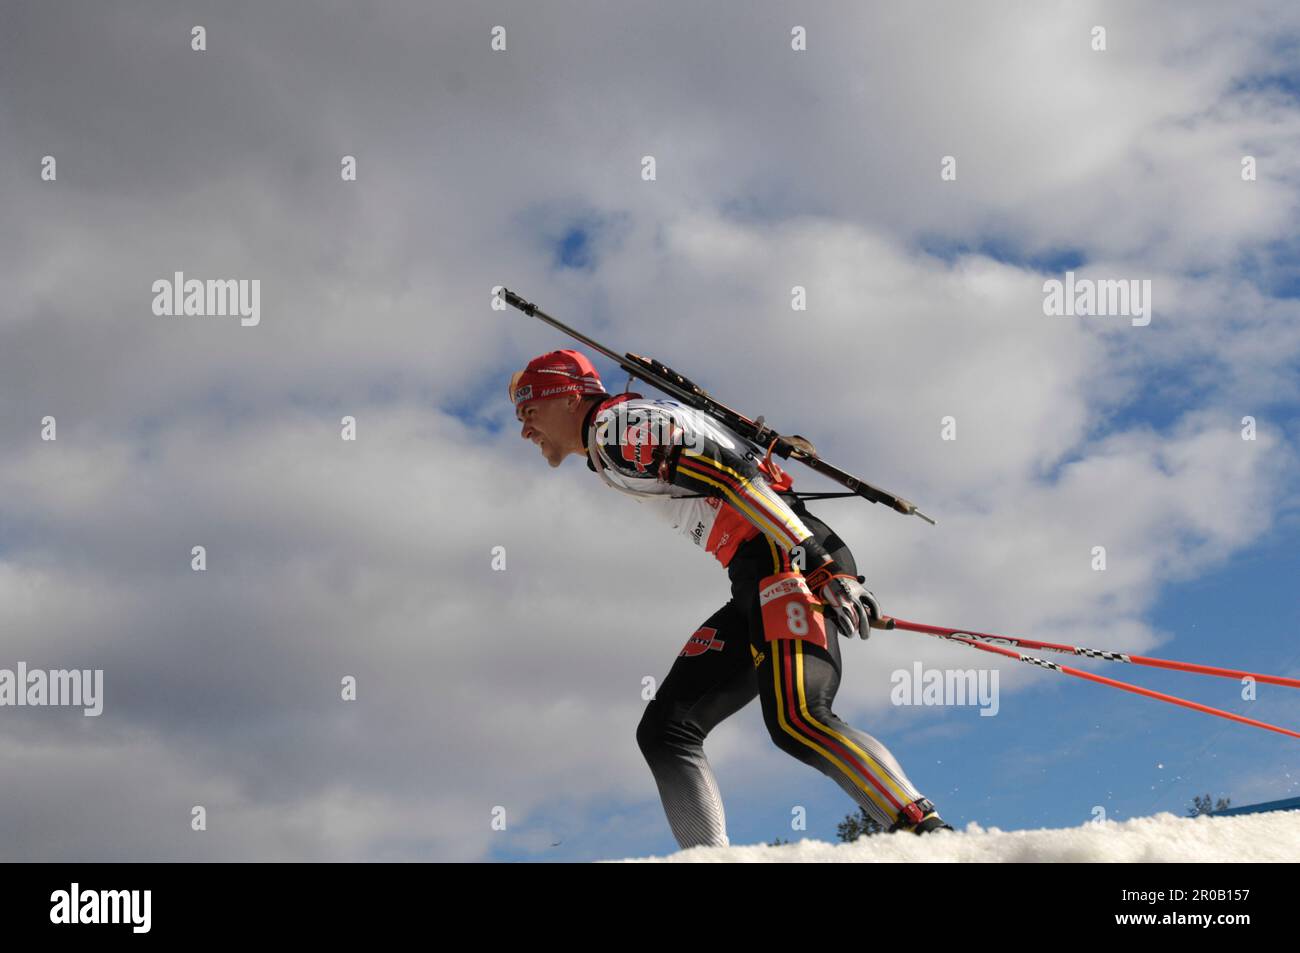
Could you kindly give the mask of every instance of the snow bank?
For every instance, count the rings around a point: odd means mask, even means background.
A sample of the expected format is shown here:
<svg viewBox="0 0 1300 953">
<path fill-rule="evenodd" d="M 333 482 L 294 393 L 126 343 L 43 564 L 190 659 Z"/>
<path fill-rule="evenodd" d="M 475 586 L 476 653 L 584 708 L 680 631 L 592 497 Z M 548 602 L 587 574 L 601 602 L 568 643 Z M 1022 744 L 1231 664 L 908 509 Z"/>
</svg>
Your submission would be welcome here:
<svg viewBox="0 0 1300 953">
<path fill-rule="evenodd" d="M 1300 810 L 1231 816 L 1186 818 L 1167 813 L 1120 822 L 1088 823 L 1073 828 L 1005 831 L 969 823 L 965 830 L 917 835 L 904 833 L 875 835 L 849 844 L 805 840 L 782 846 L 697 847 L 662 857 L 638 858 L 628 862 L 827 862 L 868 863 L 907 862 L 1300 862 Z"/>
</svg>

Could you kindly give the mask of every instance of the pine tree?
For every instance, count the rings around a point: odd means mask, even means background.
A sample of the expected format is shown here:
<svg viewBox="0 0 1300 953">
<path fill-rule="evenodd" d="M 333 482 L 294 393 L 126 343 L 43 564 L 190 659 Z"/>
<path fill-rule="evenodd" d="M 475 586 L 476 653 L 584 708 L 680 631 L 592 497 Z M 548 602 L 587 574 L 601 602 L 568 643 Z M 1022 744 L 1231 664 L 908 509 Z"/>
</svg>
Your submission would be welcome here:
<svg viewBox="0 0 1300 953">
<path fill-rule="evenodd" d="M 1230 798 L 1219 797 L 1217 803 L 1213 802 L 1212 797 L 1208 794 L 1193 797 L 1193 806 L 1188 813 L 1189 818 L 1224 810 L 1230 806 Z"/>
<path fill-rule="evenodd" d="M 841 841 L 848 842 L 854 841 L 861 837 L 874 835 L 883 832 L 883 826 L 869 815 L 861 806 L 857 815 L 846 815 L 845 819 L 837 825 L 837 833 Z"/>
</svg>

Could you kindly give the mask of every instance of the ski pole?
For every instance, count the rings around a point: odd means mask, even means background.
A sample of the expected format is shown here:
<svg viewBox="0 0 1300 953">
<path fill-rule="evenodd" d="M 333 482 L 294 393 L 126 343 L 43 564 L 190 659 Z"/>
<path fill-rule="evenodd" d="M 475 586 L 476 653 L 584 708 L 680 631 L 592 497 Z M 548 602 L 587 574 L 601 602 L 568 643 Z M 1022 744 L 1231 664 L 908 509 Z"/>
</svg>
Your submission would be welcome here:
<svg viewBox="0 0 1300 953">
<path fill-rule="evenodd" d="M 1300 688 L 1300 679 L 1296 679 L 1158 658 L 1002 635 L 951 629 L 893 618 L 894 625 L 899 628 L 943 637 L 958 636 L 973 640 L 995 644 L 1053 651 L 1080 656 L 1235 679 L 1250 678 L 1258 682 L 1296 688 Z"/>
<path fill-rule="evenodd" d="M 1175 696 L 1163 693 L 1014 651 L 1003 646 L 976 640 L 954 630 L 948 630 L 948 634 L 926 631 L 929 627 L 917 628 L 915 624 L 908 626 L 899 621 L 896 626 L 889 627 L 906 628 L 940 638 L 955 641 L 973 648 L 998 654 L 1064 674 L 1081 678 L 1130 692 L 1300 739 L 1300 732 L 1295 731 Z M 1002 638 L 995 636 L 987 638 Z"/>
</svg>

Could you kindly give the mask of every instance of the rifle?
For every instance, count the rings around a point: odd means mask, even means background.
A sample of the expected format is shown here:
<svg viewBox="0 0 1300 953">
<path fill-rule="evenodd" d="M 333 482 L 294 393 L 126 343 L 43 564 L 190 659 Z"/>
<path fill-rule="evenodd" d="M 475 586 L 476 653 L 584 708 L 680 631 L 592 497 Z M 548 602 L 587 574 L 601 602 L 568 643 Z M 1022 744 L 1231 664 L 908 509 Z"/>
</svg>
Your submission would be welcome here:
<svg viewBox="0 0 1300 953">
<path fill-rule="evenodd" d="M 793 459 L 851 490 L 846 494 L 809 494 L 806 498 L 829 498 L 835 496 L 858 496 L 875 503 L 882 503 L 905 515 L 915 515 L 933 525 L 935 521 L 917 509 L 915 504 L 875 486 L 821 459 L 810 441 L 798 435 L 783 436 L 766 425 L 762 415 L 752 420 L 715 399 L 696 384 L 657 360 L 628 352 L 622 356 L 559 321 L 509 289 L 502 287 L 499 294 L 507 304 L 560 330 L 613 361 L 629 374 L 629 385 L 632 378 L 638 378 L 694 408 L 720 421 L 747 439 L 771 450 L 783 459 Z"/>
</svg>

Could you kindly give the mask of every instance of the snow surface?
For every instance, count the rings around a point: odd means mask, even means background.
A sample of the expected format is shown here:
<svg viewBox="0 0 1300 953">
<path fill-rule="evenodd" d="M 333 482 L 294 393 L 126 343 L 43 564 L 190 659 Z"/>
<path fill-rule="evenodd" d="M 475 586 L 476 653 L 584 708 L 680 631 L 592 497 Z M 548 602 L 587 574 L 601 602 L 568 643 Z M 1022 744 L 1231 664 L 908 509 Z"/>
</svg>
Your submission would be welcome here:
<svg viewBox="0 0 1300 953">
<path fill-rule="evenodd" d="M 1120 822 L 1088 823 L 1073 828 L 1006 831 L 970 823 L 964 830 L 917 835 L 904 833 L 874 835 L 851 843 L 829 843 L 807 839 L 783 846 L 696 847 L 663 857 L 633 858 L 626 862 L 835 862 L 858 863 L 918 862 L 1300 862 L 1300 810 L 1232 816 L 1187 818 L 1167 813 Z"/>
</svg>

